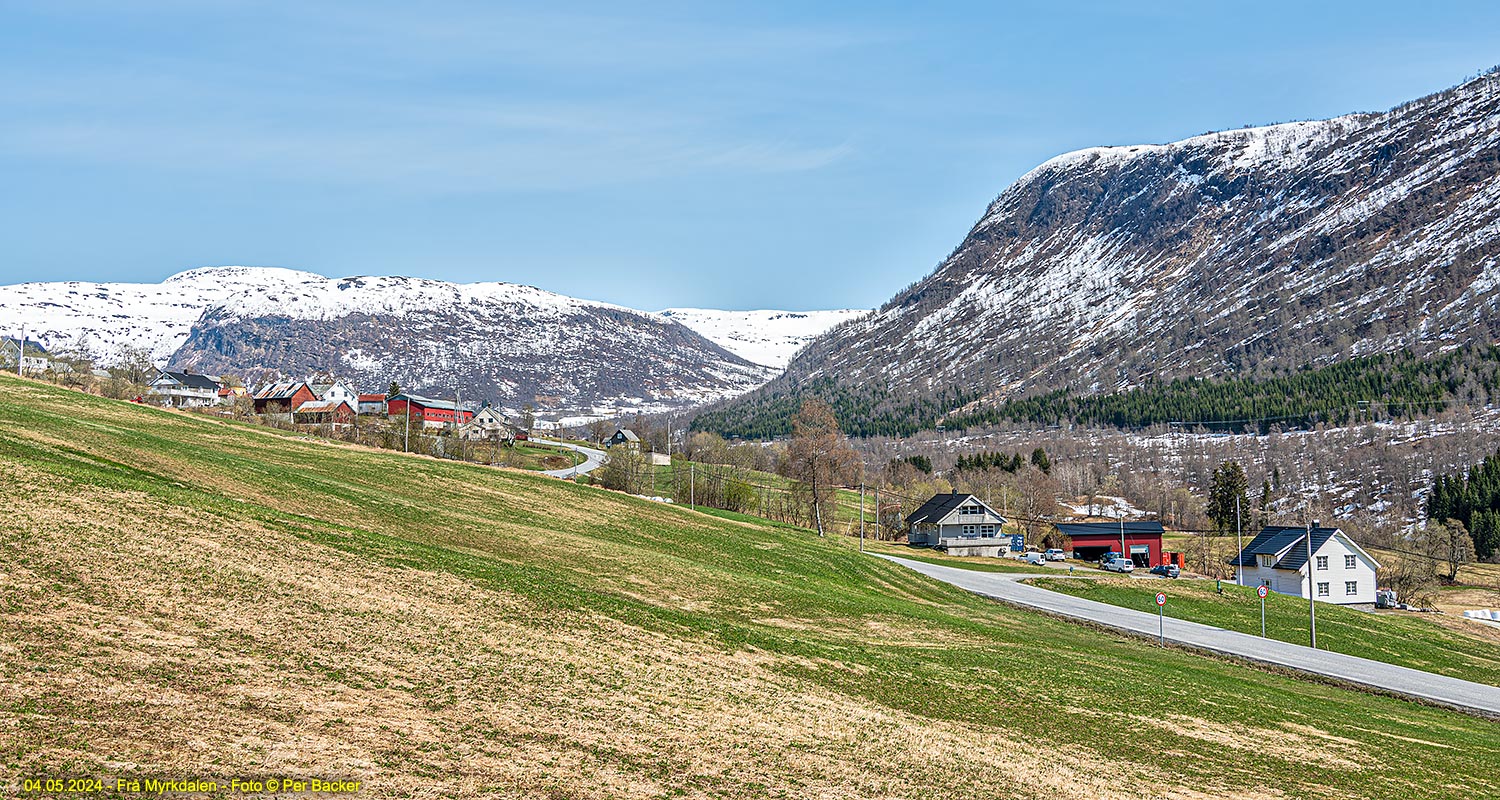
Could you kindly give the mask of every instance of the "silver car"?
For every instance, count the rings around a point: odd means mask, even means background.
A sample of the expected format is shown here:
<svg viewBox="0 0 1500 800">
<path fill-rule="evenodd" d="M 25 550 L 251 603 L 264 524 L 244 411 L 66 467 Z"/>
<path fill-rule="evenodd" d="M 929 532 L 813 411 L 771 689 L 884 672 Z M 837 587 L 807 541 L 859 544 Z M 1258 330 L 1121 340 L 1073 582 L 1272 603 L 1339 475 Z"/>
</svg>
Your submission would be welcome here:
<svg viewBox="0 0 1500 800">
<path fill-rule="evenodd" d="M 1130 573 L 1134 571 L 1135 566 L 1132 560 L 1128 558 L 1115 558 L 1106 563 L 1103 568 L 1107 571 L 1113 571 L 1123 573 Z"/>
</svg>

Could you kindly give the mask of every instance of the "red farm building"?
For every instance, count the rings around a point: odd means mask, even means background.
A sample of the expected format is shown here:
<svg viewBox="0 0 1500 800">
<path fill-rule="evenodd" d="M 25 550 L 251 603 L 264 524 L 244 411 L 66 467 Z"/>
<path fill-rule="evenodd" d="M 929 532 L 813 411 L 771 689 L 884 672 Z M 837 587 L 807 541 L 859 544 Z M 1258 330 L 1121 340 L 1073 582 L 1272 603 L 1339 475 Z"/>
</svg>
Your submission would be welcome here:
<svg viewBox="0 0 1500 800">
<path fill-rule="evenodd" d="M 298 381 L 269 384 L 258 391 L 253 397 L 254 412 L 258 414 L 277 413 L 284 414 L 289 413 L 304 404 L 318 399 L 312 389 L 307 383 Z"/>
<path fill-rule="evenodd" d="M 356 409 L 345 400 L 331 401 L 323 401 L 319 400 L 304 403 L 295 409 L 293 421 L 297 423 L 347 425 L 353 422 L 356 416 Z"/>
<path fill-rule="evenodd" d="M 1162 538 L 1165 529 L 1159 522 L 1151 521 L 1133 522 L 1058 523 L 1056 527 L 1060 533 L 1070 539 L 1072 557 L 1087 561 L 1095 561 L 1108 552 L 1121 552 L 1130 557 L 1137 567 L 1150 567 L 1164 563 Z"/>
<path fill-rule="evenodd" d="M 403 393 L 388 399 L 386 405 L 389 418 L 400 418 L 410 413 L 414 421 L 420 420 L 423 425 L 429 427 L 440 427 L 465 423 L 473 418 L 474 411 L 467 409 L 459 409 L 454 402 L 428 398 L 413 394 Z"/>
</svg>

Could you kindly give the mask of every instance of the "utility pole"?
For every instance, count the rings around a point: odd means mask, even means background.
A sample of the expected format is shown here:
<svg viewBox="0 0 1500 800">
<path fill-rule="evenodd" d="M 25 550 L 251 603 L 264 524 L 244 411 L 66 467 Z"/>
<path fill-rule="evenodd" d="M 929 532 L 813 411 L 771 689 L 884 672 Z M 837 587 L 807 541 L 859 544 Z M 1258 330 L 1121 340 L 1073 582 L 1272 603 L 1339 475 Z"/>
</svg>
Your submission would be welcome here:
<svg viewBox="0 0 1500 800">
<path fill-rule="evenodd" d="M 24 323 L 21 328 L 21 336 L 18 348 L 17 371 L 18 376 L 22 376 L 22 366 L 24 359 L 24 349 L 26 341 L 26 329 Z"/>
<path fill-rule="evenodd" d="M 1243 571 L 1243 567 L 1239 562 L 1241 561 L 1243 552 L 1242 535 L 1241 510 L 1241 500 L 1237 495 L 1236 500 L 1236 516 L 1237 544 L 1238 552 L 1236 558 L 1236 581 L 1238 586 L 1243 586 L 1242 575 Z"/>
<path fill-rule="evenodd" d="M 405 421 L 404 444 L 404 452 L 409 452 L 409 441 L 411 414 L 411 402 L 409 396 L 405 402 Z"/>
<path fill-rule="evenodd" d="M 1119 518 L 1121 549 L 1121 557 L 1125 558 L 1129 557 L 1126 550 L 1124 521 L 1122 512 Z"/>
<path fill-rule="evenodd" d="M 1308 523 L 1307 536 L 1307 561 L 1306 566 L 1308 573 L 1310 636 L 1310 643 L 1312 648 L 1316 649 L 1317 645 L 1316 632 L 1315 598 L 1314 552 L 1312 543 L 1313 533 L 1317 521 L 1313 521 Z"/>
<path fill-rule="evenodd" d="M 695 495 L 695 464 L 690 462 L 690 510 L 696 510 Z"/>
<path fill-rule="evenodd" d="M 865 487 L 862 481 L 860 488 L 860 531 L 859 548 L 862 553 L 864 549 L 865 527 L 865 506 L 864 502 L 865 496 Z"/>
<path fill-rule="evenodd" d="M 875 534 L 877 539 L 881 531 L 880 527 L 881 523 L 880 512 L 879 485 L 878 482 L 874 489 Z"/>
</svg>

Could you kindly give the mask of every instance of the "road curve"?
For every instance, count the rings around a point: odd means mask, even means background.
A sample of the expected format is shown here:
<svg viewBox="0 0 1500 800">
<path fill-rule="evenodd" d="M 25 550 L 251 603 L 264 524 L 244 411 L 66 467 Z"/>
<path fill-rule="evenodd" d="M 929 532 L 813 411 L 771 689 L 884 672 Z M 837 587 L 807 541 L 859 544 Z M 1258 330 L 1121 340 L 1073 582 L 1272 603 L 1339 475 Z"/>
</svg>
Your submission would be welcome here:
<svg viewBox="0 0 1500 800">
<path fill-rule="evenodd" d="M 603 451 L 566 442 L 551 440 L 537 440 L 549 445 L 582 453 L 587 458 L 583 463 L 569 468 L 559 470 L 543 471 L 542 474 L 553 477 L 568 478 L 591 472 L 601 466 L 605 455 Z"/>
<path fill-rule="evenodd" d="M 1165 619 L 1164 638 L 1179 644 L 1326 677 L 1487 716 L 1500 718 L 1500 688 L 1348 655 L 1311 648 L 1169 617 Z M 1067 595 L 1020 583 L 1023 578 L 1048 576 L 1013 573 L 988 573 L 943 566 L 876 554 L 927 576 L 993 599 L 1151 637 L 1158 636 L 1158 616 Z"/>
</svg>

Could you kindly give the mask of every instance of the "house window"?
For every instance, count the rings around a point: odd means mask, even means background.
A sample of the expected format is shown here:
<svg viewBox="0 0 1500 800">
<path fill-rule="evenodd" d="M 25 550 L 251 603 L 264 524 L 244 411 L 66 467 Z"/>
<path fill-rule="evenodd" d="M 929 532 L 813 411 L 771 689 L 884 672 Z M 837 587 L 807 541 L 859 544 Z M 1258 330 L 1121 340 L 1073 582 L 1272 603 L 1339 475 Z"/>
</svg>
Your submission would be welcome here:
<svg viewBox="0 0 1500 800">
<path fill-rule="evenodd" d="M 981 532 L 983 536 L 993 536 L 995 533 L 995 525 L 982 525 L 981 528 Z"/>
<path fill-rule="evenodd" d="M 1316 556 L 1316 568 L 1319 570 L 1326 570 L 1329 568 L 1328 561 L 1329 561 L 1328 556 Z"/>
<path fill-rule="evenodd" d="M 977 526 L 973 525 L 962 525 L 962 535 L 967 537 L 977 536 Z"/>
<path fill-rule="evenodd" d="M 1275 556 L 1272 554 L 1260 554 L 1259 557 L 1260 566 L 1265 567 L 1270 567 L 1274 566 Z"/>
<path fill-rule="evenodd" d="M 1327 582 L 1319 582 L 1317 585 L 1317 596 L 1322 597 L 1330 596 L 1330 584 Z"/>
<path fill-rule="evenodd" d="M 1345 591 L 1347 596 L 1358 595 L 1358 581 L 1347 581 L 1345 584 Z"/>
<path fill-rule="evenodd" d="M 1347 569 L 1351 569 L 1355 568 L 1357 564 L 1357 560 L 1356 555 L 1344 555 L 1344 567 Z"/>
</svg>

